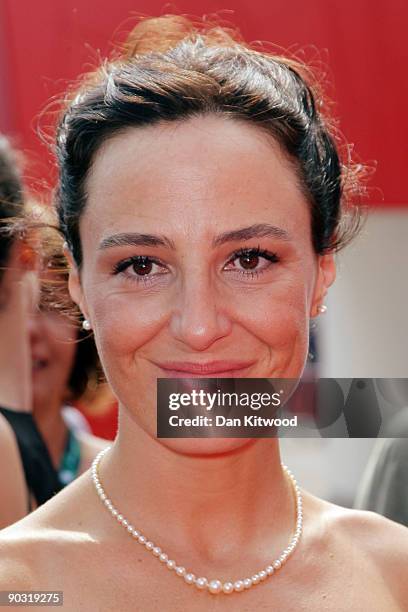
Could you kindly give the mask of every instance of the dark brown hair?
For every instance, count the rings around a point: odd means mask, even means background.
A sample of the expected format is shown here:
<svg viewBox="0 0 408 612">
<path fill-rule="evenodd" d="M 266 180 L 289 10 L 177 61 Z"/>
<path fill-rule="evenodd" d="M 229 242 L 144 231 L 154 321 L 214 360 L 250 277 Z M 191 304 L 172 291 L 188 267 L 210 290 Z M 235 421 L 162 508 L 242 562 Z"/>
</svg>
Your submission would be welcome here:
<svg viewBox="0 0 408 612">
<path fill-rule="evenodd" d="M 169 15 L 142 20 L 133 30 L 123 48 L 122 54 L 102 64 L 98 70 L 86 77 L 67 105 L 59 125 L 57 135 L 57 152 L 59 164 L 59 184 L 57 190 L 57 206 L 61 228 L 77 263 L 81 266 L 82 256 L 79 235 L 79 220 L 86 203 L 86 181 L 95 155 L 102 143 L 117 134 L 131 127 L 140 127 L 160 122 L 181 121 L 197 115 L 216 114 L 226 118 L 248 121 L 270 134 L 281 146 L 296 170 L 299 182 L 310 204 L 313 245 L 316 253 L 321 254 L 342 248 L 356 232 L 359 224 L 359 211 L 351 204 L 350 193 L 356 186 L 356 170 L 348 159 L 341 162 L 333 123 L 326 116 L 320 91 L 306 66 L 292 59 L 253 49 L 240 39 L 236 31 L 208 24 L 205 20 L 195 22 L 183 16 Z M 343 210 L 347 212 L 348 223 L 344 222 Z"/>
</svg>

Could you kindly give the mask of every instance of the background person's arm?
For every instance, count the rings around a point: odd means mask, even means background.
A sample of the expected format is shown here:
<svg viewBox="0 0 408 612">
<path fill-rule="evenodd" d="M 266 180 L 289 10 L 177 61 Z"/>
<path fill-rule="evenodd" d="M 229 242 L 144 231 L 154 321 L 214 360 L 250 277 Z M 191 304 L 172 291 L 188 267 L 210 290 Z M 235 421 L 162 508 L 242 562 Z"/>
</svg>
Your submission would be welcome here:
<svg viewBox="0 0 408 612">
<path fill-rule="evenodd" d="M 21 519 L 27 514 L 28 506 L 28 494 L 25 482 L 23 469 L 14 433 L 6 419 L 0 413 L 0 464 L 1 468 L 0 473 L 0 529 L 1 529 Z"/>
<path fill-rule="evenodd" d="M 30 270 L 31 266 L 24 266 L 21 262 L 22 243 L 18 241 L 12 246 L 7 268 L 3 273 L 0 291 L 0 335 L 2 339 L 0 349 L 0 407 L 20 413 L 31 412 L 31 363 L 26 320 L 28 311 L 36 300 L 38 280 L 33 281 L 33 275 Z M 28 491 L 23 466 L 15 432 L 6 418 L 0 412 L 0 529 L 18 521 L 28 513 L 29 505 Z"/>
</svg>

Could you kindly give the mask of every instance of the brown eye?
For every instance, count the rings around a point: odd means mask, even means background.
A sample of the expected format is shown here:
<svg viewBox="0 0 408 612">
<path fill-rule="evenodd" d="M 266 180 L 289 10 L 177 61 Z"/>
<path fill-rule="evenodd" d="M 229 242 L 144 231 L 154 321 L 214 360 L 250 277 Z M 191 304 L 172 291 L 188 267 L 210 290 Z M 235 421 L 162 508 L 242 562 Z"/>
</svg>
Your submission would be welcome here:
<svg viewBox="0 0 408 612">
<path fill-rule="evenodd" d="M 143 276 L 151 273 L 153 266 L 153 261 L 145 257 L 142 257 L 137 259 L 137 260 L 133 262 L 132 267 L 135 273 L 140 276 Z"/>
<path fill-rule="evenodd" d="M 266 250 L 262 250 L 258 248 L 254 249 L 243 249 L 235 252 L 235 253 L 227 263 L 224 269 L 228 271 L 233 271 L 240 272 L 241 276 L 252 278 L 265 272 L 280 260 L 277 254 Z"/>
<path fill-rule="evenodd" d="M 257 267 L 259 263 L 259 257 L 260 256 L 255 253 L 246 253 L 248 254 L 241 255 L 239 258 L 239 262 L 243 269 L 250 270 L 251 270 Z"/>
<path fill-rule="evenodd" d="M 134 256 L 121 261 L 116 264 L 113 269 L 113 275 L 122 275 L 129 280 L 140 281 L 146 283 L 149 281 L 154 282 L 160 276 L 166 275 L 169 271 L 167 267 L 155 259 L 149 256 Z"/>
</svg>

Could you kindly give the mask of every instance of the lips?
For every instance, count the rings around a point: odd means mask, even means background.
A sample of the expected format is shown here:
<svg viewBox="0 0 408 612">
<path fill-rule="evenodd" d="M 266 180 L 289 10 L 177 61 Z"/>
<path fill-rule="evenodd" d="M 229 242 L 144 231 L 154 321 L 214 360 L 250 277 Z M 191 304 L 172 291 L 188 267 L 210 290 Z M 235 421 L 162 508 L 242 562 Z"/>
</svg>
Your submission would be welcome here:
<svg viewBox="0 0 408 612">
<path fill-rule="evenodd" d="M 220 361 L 205 362 L 201 363 L 195 362 L 180 362 L 174 361 L 155 364 L 164 371 L 164 377 L 175 378 L 225 378 L 244 377 L 246 370 L 254 364 L 254 361 L 244 361 L 218 360 Z"/>
</svg>

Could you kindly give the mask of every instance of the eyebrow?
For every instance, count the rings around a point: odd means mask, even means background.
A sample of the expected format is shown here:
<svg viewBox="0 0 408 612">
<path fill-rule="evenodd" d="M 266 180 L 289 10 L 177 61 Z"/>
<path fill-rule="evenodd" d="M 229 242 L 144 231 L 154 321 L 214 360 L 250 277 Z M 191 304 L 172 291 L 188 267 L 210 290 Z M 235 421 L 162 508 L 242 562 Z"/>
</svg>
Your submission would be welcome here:
<svg viewBox="0 0 408 612">
<path fill-rule="evenodd" d="M 212 240 L 212 247 L 217 247 L 229 242 L 247 240 L 254 238 L 269 237 L 275 238 L 286 241 L 291 241 L 290 235 L 286 230 L 270 224 L 262 223 L 222 233 Z M 131 233 L 119 233 L 103 239 L 99 245 L 99 250 L 102 250 L 114 247 L 123 246 L 163 246 L 175 250 L 175 245 L 173 241 L 164 236 L 133 232 Z"/>
<path fill-rule="evenodd" d="M 133 233 L 121 233 L 113 235 L 102 240 L 98 248 L 101 250 L 113 247 L 134 245 L 135 246 L 166 246 L 174 250 L 175 246 L 173 242 L 167 238 L 163 236 L 149 234 L 137 233 L 131 232 Z"/>
<path fill-rule="evenodd" d="M 264 223 L 256 224 L 236 230 L 225 232 L 221 234 L 213 240 L 213 245 L 214 247 L 222 245 L 228 242 L 244 240 L 248 240 L 253 238 L 270 237 L 286 241 L 290 241 L 291 239 L 290 235 L 286 230 L 270 224 Z"/>
</svg>

